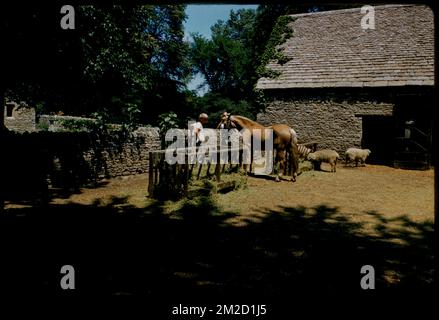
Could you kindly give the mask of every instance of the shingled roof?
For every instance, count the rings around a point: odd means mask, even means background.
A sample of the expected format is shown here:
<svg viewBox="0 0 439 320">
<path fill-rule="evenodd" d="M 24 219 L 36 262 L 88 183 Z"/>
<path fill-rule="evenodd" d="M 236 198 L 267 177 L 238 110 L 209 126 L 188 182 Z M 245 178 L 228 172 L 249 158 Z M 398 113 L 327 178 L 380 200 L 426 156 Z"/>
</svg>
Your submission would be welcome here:
<svg viewBox="0 0 439 320">
<path fill-rule="evenodd" d="M 418 85 L 434 86 L 434 27 L 432 10 L 424 5 L 385 5 L 375 7 L 375 29 L 362 29 L 360 23 L 363 15 L 360 8 L 291 15 L 295 20 L 288 25 L 293 29 L 293 36 L 279 47 L 289 61 L 282 65 L 275 60 L 269 62 L 267 68 L 281 72 L 279 77 L 271 78 L 260 78 L 256 86 L 260 89 L 269 89 L 341 87 L 376 87 Z"/>
</svg>

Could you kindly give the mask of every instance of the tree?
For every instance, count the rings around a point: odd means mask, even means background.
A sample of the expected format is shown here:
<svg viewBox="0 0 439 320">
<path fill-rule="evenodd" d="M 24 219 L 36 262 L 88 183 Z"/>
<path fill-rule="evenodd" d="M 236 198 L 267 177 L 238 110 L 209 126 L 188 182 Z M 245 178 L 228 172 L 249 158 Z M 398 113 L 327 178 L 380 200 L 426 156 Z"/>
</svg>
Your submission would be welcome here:
<svg viewBox="0 0 439 320">
<path fill-rule="evenodd" d="M 258 94 L 254 89 L 257 81 L 260 76 L 258 67 L 267 62 L 265 58 L 268 45 L 273 44 L 268 41 L 272 38 L 272 32 L 279 17 L 290 14 L 313 11 L 335 9 L 348 6 L 333 5 L 317 6 L 311 6 L 306 4 L 298 5 L 273 5 L 260 5 L 256 10 L 240 10 L 236 12 L 232 11 L 227 21 L 219 21 L 211 28 L 212 34 L 211 39 L 207 39 L 198 34 L 194 34 L 191 46 L 191 59 L 194 65 L 194 71 L 203 74 L 210 91 L 203 97 L 199 98 L 199 105 L 203 105 L 204 110 L 216 114 L 223 110 L 245 114 L 253 118 L 263 107 L 258 100 Z M 199 111 L 195 105 L 195 110 Z"/>
<path fill-rule="evenodd" d="M 157 6 L 148 5 L 142 6 L 77 6 L 76 11 L 76 30 L 62 30 L 59 25 L 61 17 L 59 6 L 44 7 L 40 5 L 20 7 L 16 6 L 1 8 L 2 28 L 7 35 L 5 41 L 11 50 L 7 50 L 5 73 L 1 87 L 8 97 L 27 100 L 33 105 L 40 104 L 45 112 L 61 110 L 68 114 L 89 115 L 98 112 L 116 121 L 131 122 L 150 122 L 157 118 L 159 111 L 158 105 L 165 110 L 180 109 L 185 87 L 184 82 L 190 69 L 187 58 L 188 46 L 183 41 L 184 6 L 179 5 Z"/>
<path fill-rule="evenodd" d="M 135 116 L 152 119 L 156 118 L 159 112 L 170 110 L 177 111 L 185 88 L 183 81 L 190 70 L 187 55 L 188 46 L 183 41 L 183 22 L 185 18 L 184 6 L 167 6 L 145 6 L 130 8 L 113 5 L 110 9 L 104 10 L 93 7 L 83 7 L 87 25 L 91 25 L 84 37 L 86 80 L 91 84 L 90 88 L 96 93 L 96 100 L 89 103 L 114 108 L 110 113 L 126 119 Z M 90 23 L 95 19 L 104 23 Z M 110 97 L 107 93 L 109 88 L 113 93 Z"/>
<path fill-rule="evenodd" d="M 254 32 L 255 10 L 241 9 L 236 12 L 232 10 L 227 21 L 220 20 L 211 27 L 212 35 L 211 39 L 207 39 L 198 34 L 192 34 L 193 40 L 191 47 L 191 59 L 194 65 L 194 71 L 203 74 L 210 91 L 203 97 L 198 98 L 194 106 L 194 114 L 201 112 L 209 112 L 211 121 L 210 125 L 214 125 L 221 111 L 227 111 L 253 117 L 257 111 L 253 89 L 256 78 L 255 68 L 252 64 L 254 59 L 253 44 L 255 37 Z"/>
<path fill-rule="evenodd" d="M 208 126 L 212 127 L 216 127 L 220 118 L 220 116 L 223 111 L 227 111 L 234 114 L 237 114 L 252 118 L 253 116 L 253 106 L 246 100 L 233 100 L 228 97 L 218 93 L 208 92 L 203 96 L 196 99 L 193 104 L 192 111 L 192 119 L 196 119 L 199 113 L 205 112 L 209 115 L 209 119 Z"/>
<path fill-rule="evenodd" d="M 68 95 L 79 76 L 78 60 L 74 58 L 78 56 L 77 35 L 77 30 L 64 31 L 60 27 L 60 7 L 48 7 L 33 5 L 9 5 L 1 4 L 0 19 L 2 34 L 2 40 L 7 50 L 2 50 L 4 55 L 2 61 L 2 76 L 0 80 L 0 87 L 3 94 L 7 93 L 7 97 L 19 100 L 38 101 L 43 98 L 50 97 L 55 101 L 56 95 Z"/>
<path fill-rule="evenodd" d="M 229 19 L 225 22 L 221 20 L 211 27 L 212 33 L 212 39 L 207 39 L 197 34 L 192 35 L 194 40 L 191 46 L 191 56 L 194 66 L 196 72 L 200 72 L 204 77 L 212 95 L 208 99 L 221 96 L 226 97 L 232 101 L 251 100 L 254 77 L 254 71 L 250 67 L 253 54 L 252 50 L 253 32 L 253 25 L 255 17 L 255 10 L 241 9 L 236 12 L 231 10 Z"/>
</svg>

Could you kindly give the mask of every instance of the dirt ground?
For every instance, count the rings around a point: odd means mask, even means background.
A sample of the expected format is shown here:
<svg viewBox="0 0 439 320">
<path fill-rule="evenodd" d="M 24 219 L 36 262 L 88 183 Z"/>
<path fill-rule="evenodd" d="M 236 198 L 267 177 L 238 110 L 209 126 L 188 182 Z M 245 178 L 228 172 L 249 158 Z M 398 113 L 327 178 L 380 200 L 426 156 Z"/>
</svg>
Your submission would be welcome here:
<svg viewBox="0 0 439 320">
<path fill-rule="evenodd" d="M 340 214 L 349 216 L 352 221 L 363 221 L 368 220 L 368 213 L 378 212 L 389 218 L 406 215 L 413 221 L 432 221 L 434 214 L 434 171 L 416 171 L 396 169 L 385 166 L 369 165 L 365 167 L 339 167 L 336 173 L 321 171 L 308 171 L 299 176 L 296 182 L 283 181 L 279 183 L 264 179 L 250 178 L 248 182 L 248 189 L 220 196 L 221 202 L 226 210 L 239 210 L 242 215 L 253 215 L 263 209 L 281 207 L 300 207 L 311 208 L 323 205 L 337 208 Z"/>
<path fill-rule="evenodd" d="M 307 290 L 358 289 L 360 267 L 366 264 L 374 265 L 377 273 L 377 288 L 430 288 L 435 272 L 433 248 L 434 186 L 434 171 L 410 171 L 375 165 L 353 168 L 340 165 L 336 173 L 321 171 L 308 171 L 301 174 L 296 182 L 286 181 L 276 182 L 270 177 L 248 177 L 247 186 L 229 193 L 174 202 L 158 202 L 147 197 L 148 176 L 144 174 L 101 181 L 98 187 L 81 189 L 77 194 L 54 197 L 44 216 L 34 215 L 34 223 L 25 228 L 22 223 L 8 229 L 11 237 L 22 243 L 22 247 L 13 250 L 10 258 L 4 260 L 16 262 L 16 253 L 29 260 L 19 264 L 25 266 L 46 253 L 46 261 L 58 256 L 53 239 L 60 236 L 62 243 L 81 258 L 88 251 L 88 266 L 95 264 L 101 266 L 104 260 L 110 267 L 101 285 L 115 293 L 134 293 L 142 292 L 152 296 L 172 292 L 186 296 L 189 289 L 195 294 L 246 295 L 253 293 L 284 296 L 293 288 Z M 7 203 L 7 212 L 18 217 L 31 213 Z M 94 289 L 96 279 L 91 273 L 88 284 Z M 63 225 L 67 230 L 52 227 L 49 221 Z M 50 263 L 41 266 L 43 276 Z M 127 219 L 112 219 L 115 215 Z M 16 270 L 16 263 L 11 265 L 11 270 Z"/>
<path fill-rule="evenodd" d="M 216 195 L 215 199 L 225 212 L 240 213 L 228 221 L 236 226 L 244 225 L 251 221 L 256 222 L 269 212 L 288 207 L 313 208 L 323 205 L 337 209 L 339 214 L 346 217 L 355 222 L 365 222 L 365 228 L 369 219 L 376 211 L 389 219 L 405 216 L 416 222 L 433 222 L 434 210 L 434 170 L 420 171 L 396 169 L 386 166 L 370 165 L 366 167 L 338 167 L 336 174 L 324 171 L 311 171 L 305 172 L 299 176 L 296 182 L 284 181 L 278 182 L 262 177 L 249 177 L 247 187 L 236 191 L 225 194 Z M 74 203 L 85 204 L 100 204 L 104 205 L 111 202 L 113 198 L 125 199 L 127 204 L 141 208 L 151 204 L 152 200 L 146 197 L 148 180 L 147 174 L 123 177 L 103 181 L 100 188 L 81 189 L 81 193 L 73 195 L 65 199 L 53 199 L 54 204 Z M 169 204 L 170 208 L 176 204 Z"/>
<path fill-rule="evenodd" d="M 86 205 L 105 205 L 112 202 L 114 198 L 122 199 L 126 199 L 127 204 L 140 208 L 144 207 L 151 203 L 151 199 L 147 198 L 148 178 L 148 174 L 140 174 L 138 175 L 126 176 L 103 180 L 98 188 L 81 188 L 80 193 L 74 194 L 67 198 L 56 198 L 51 201 L 56 204 L 76 203 Z"/>
</svg>

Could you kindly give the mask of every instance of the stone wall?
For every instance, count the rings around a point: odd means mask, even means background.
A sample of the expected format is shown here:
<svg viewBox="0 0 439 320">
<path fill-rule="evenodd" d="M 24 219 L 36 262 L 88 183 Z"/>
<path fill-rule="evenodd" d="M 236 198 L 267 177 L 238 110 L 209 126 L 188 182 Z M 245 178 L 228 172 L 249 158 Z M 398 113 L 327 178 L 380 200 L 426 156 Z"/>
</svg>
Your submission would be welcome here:
<svg viewBox="0 0 439 320">
<path fill-rule="evenodd" d="M 43 131 L 28 133 L 22 133 L 7 131 L 4 137 L 4 153 L 3 158 L 5 162 L 4 178 L 2 182 L 8 187 L 9 198 L 22 199 L 26 197 L 32 197 L 48 185 L 65 190 L 76 190 L 81 187 L 105 178 L 149 172 L 149 152 L 160 149 L 160 140 L 158 128 L 150 127 L 142 127 L 132 132 L 117 130 L 99 133 L 87 132 L 53 132 Z"/>
<path fill-rule="evenodd" d="M 39 118 L 38 127 L 42 130 L 62 134 L 70 133 L 74 136 L 86 136 L 87 138 L 82 143 L 83 148 L 80 152 L 88 166 L 94 168 L 91 170 L 93 175 L 99 178 L 121 176 L 147 172 L 148 168 L 149 152 L 160 149 L 161 143 L 158 128 L 148 126 L 146 127 L 139 127 L 135 130 L 131 132 L 119 125 L 115 124 L 106 124 L 107 131 L 94 132 L 91 128 L 95 128 L 96 119 L 71 116 L 41 115 Z M 55 162 L 60 161 L 55 158 Z"/>
<path fill-rule="evenodd" d="M 14 102 L 6 102 L 4 109 L 4 123 L 6 127 L 10 130 L 20 132 L 31 132 L 36 130 L 36 113 L 34 108 L 30 107 L 25 104 L 18 104 Z M 8 114 L 10 110 L 13 113 Z"/>
<path fill-rule="evenodd" d="M 116 131 L 112 135 L 99 138 L 93 141 L 90 148 L 84 152 L 84 160 L 94 166 L 95 171 L 99 178 L 108 177 L 112 177 L 142 173 L 148 172 L 149 166 L 149 152 L 159 150 L 161 145 L 158 127 L 141 127 L 132 132 Z"/>
<path fill-rule="evenodd" d="M 298 135 L 299 143 L 304 143 L 312 141 L 319 141 L 318 149 L 329 148 L 334 149 L 343 157 L 345 150 L 350 147 L 361 147 L 362 141 L 362 116 L 369 115 L 393 116 L 394 103 L 387 99 L 378 98 L 367 95 L 352 95 L 347 93 L 334 95 L 335 94 L 292 94 L 273 95 L 264 112 L 257 115 L 257 121 L 265 125 L 276 123 L 286 123 L 295 129 Z"/>
</svg>

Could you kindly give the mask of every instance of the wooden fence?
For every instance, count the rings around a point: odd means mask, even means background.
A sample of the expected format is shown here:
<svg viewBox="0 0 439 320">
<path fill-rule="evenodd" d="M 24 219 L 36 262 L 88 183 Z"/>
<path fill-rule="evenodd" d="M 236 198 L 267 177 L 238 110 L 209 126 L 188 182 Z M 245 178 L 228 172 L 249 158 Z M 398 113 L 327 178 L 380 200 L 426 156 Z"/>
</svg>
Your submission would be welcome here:
<svg viewBox="0 0 439 320">
<path fill-rule="evenodd" d="M 166 150 L 153 151 L 149 153 L 149 179 L 148 192 L 150 197 L 168 199 L 176 199 L 184 197 L 188 194 L 188 190 L 189 182 L 195 172 L 198 180 L 204 177 L 214 177 L 219 187 L 221 187 L 221 176 L 225 171 L 227 163 L 230 166 L 234 165 L 237 166 L 242 166 L 242 148 L 237 149 L 215 150 L 211 151 L 202 162 L 199 162 L 195 148 L 185 148 L 183 149 L 173 149 L 174 156 L 178 154 L 185 160 L 181 163 L 177 162 L 171 165 L 166 159 Z M 231 154 L 231 152 L 238 152 L 239 156 L 238 163 L 231 164 L 229 155 L 229 162 L 224 164 L 221 160 L 225 153 Z"/>
<path fill-rule="evenodd" d="M 186 148 L 173 150 L 174 156 L 178 154 L 185 160 L 181 163 L 169 164 L 166 160 L 166 150 L 162 150 L 154 151 L 149 153 L 149 179 L 148 192 L 150 197 L 165 199 L 178 199 L 187 196 L 189 183 L 191 178 L 198 179 L 205 177 L 212 178 L 214 175 L 217 185 L 217 190 L 230 187 L 227 183 L 222 184 L 221 175 L 225 172 L 226 166 L 237 166 L 241 167 L 243 163 L 243 148 L 210 151 L 210 157 L 211 161 L 213 156 L 214 162 L 204 161 L 200 164 L 196 158 L 196 153 L 194 149 Z M 300 144 L 309 147 L 312 151 L 316 151 L 318 142 L 312 140 L 311 142 Z M 239 156 L 238 163 L 231 164 L 230 161 L 232 152 L 236 152 Z M 291 168 L 289 159 L 287 157 L 287 175 L 291 175 Z M 221 161 L 224 155 L 223 153 L 228 153 L 228 164 Z M 195 171 L 196 177 L 194 175 Z"/>
</svg>

